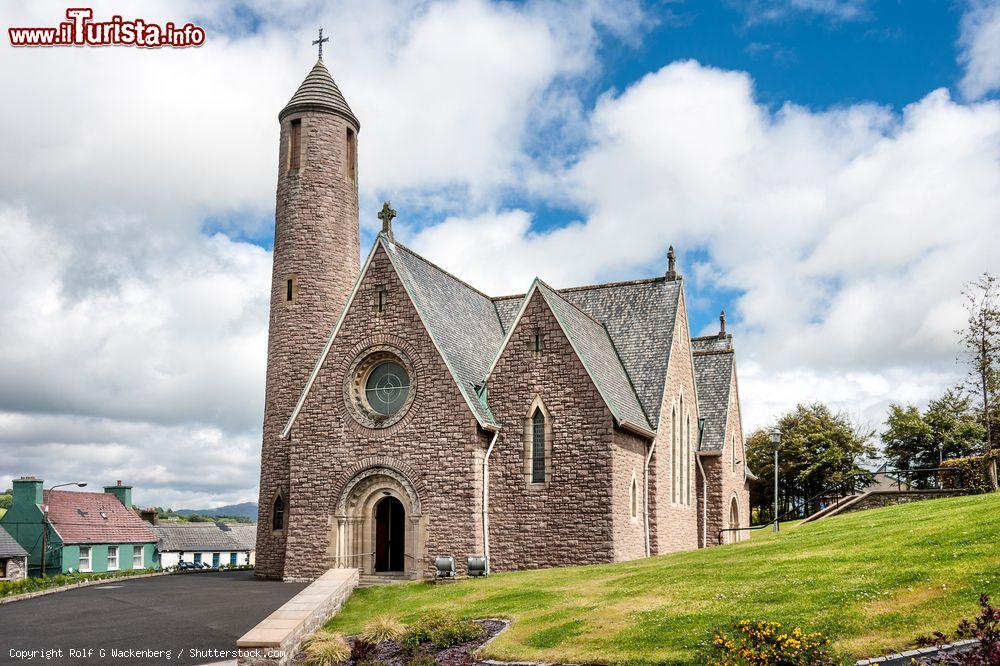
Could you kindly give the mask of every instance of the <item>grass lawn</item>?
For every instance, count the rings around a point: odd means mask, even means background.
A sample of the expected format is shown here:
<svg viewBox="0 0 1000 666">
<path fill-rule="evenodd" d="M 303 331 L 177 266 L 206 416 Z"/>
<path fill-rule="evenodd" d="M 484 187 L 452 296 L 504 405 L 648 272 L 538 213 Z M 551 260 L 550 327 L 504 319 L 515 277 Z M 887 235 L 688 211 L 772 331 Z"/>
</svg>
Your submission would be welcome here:
<svg viewBox="0 0 1000 666">
<path fill-rule="evenodd" d="M 932 500 L 844 515 L 782 530 L 778 535 L 763 529 L 743 543 L 616 564 L 504 573 L 447 585 L 417 583 L 359 589 L 327 627 L 348 634 L 356 634 L 368 617 L 390 613 L 406 622 L 424 608 L 448 609 L 468 618 L 506 617 L 514 620 L 512 627 L 485 650 L 488 657 L 509 660 L 630 664 L 695 662 L 715 629 L 728 627 L 741 619 L 766 619 L 827 633 L 844 656 L 864 657 L 909 647 L 916 636 L 936 630 L 953 631 L 959 618 L 975 614 L 978 595 L 985 592 L 1000 598 L 1000 492 L 989 495 Z"/>
</svg>

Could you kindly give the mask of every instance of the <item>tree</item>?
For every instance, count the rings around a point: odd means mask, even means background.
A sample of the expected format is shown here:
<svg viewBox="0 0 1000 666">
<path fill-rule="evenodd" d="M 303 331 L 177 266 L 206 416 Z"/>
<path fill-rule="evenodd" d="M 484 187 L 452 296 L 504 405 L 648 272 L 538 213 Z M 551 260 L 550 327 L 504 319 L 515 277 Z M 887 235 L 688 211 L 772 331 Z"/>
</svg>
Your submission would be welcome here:
<svg viewBox="0 0 1000 666">
<path fill-rule="evenodd" d="M 859 463 L 874 454 L 874 448 L 868 441 L 875 433 L 856 424 L 844 414 L 831 411 L 826 405 L 817 403 L 809 405 L 800 405 L 780 418 L 776 426 L 782 436 L 779 454 L 779 513 L 791 512 L 798 514 L 810 512 L 818 508 L 819 499 L 815 496 L 845 481 L 850 475 L 861 471 Z M 753 493 L 760 521 L 766 516 L 771 519 L 773 499 L 773 455 L 769 433 L 774 427 L 755 431 L 747 440 L 747 457 L 749 466 L 759 477 Z"/>
<path fill-rule="evenodd" d="M 985 439 L 985 429 L 978 419 L 970 398 L 959 389 L 950 389 L 941 397 L 930 402 L 922 417 L 930 428 L 936 444 L 941 448 L 937 451 L 931 451 L 919 460 L 921 466 L 936 467 L 941 459 L 963 458 L 975 454 Z"/>
<path fill-rule="evenodd" d="M 926 452 L 936 448 L 932 429 L 927 423 L 916 406 L 910 405 L 905 407 L 895 404 L 891 404 L 886 422 L 886 428 L 881 436 L 885 455 L 896 469 L 907 469 L 924 466 L 916 462 L 927 456 Z"/>
<path fill-rule="evenodd" d="M 997 278 L 985 272 L 977 281 L 967 283 L 963 292 L 967 317 L 966 328 L 959 331 L 965 350 L 964 357 L 968 367 L 968 388 L 975 398 L 985 433 L 984 453 L 989 461 L 988 470 L 991 485 L 994 490 L 998 488 L 996 461 L 992 454 L 996 435 L 997 409 L 1000 395 L 1000 288 Z"/>
</svg>

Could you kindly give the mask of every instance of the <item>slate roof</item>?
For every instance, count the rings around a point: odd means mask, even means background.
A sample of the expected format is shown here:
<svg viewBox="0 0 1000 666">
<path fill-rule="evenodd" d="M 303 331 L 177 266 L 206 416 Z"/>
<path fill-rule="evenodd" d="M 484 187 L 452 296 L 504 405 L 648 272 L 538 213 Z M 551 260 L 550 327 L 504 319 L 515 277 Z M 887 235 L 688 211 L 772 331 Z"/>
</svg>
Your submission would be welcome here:
<svg viewBox="0 0 1000 666">
<path fill-rule="evenodd" d="M 612 283 L 557 290 L 559 294 L 594 319 L 603 324 L 615 347 L 641 405 L 654 430 L 658 423 L 677 310 L 682 282 L 658 278 Z M 494 299 L 505 330 L 511 326 L 524 297 L 519 295 Z"/>
<path fill-rule="evenodd" d="M 156 539 L 150 528 L 133 510 L 125 507 L 115 495 L 108 493 L 82 492 L 46 490 L 43 495 L 43 502 L 48 505 L 48 518 L 65 544 L 112 543 L 139 543 L 154 542 Z"/>
<path fill-rule="evenodd" d="M 235 524 L 220 522 L 209 522 L 207 523 L 162 523 L 151 527 L 158 544 L 158 549 L 162 552 L 191 551 L 249 551 L 255 549 L 256 525 L 248 524 Z"/>
<path fill-rule="evenodd" d="M 291 113 L 303 111 L 315 110 L 330 111 L 342 116 L 352 122 L 359 129 L 361 124 L 351 110 L 339 88 L 332 78 L 322 60 L 318 60 L 303 82 L 289 101 L 279 114 L 279 120 Z"/>
<path fill-rule="evenodd" d="M 705 419 L 701 442 L 701 450 L 723 450 L 725 443 L 725 434 L 730 396 L 732 375 L 735 361 L 730 337 L 707 336 L 699 338 L 692 338 L 692 349 L 698 398 L 699 415 Z"/>
<path fill-rule="evenodd" d="M 557 290 L 536 281 L 584 363 L 616 419 L 654 432 L 658 423 L 682 282 L 661 277 Z M 528 294 L 492 298 L 381 233 L 373 250 L 383 247 L 480 425 L 489 429 L 498 427 L 482 387 Z M 316 365 L 281 435 L 287 437 L 339 327 L 339 322 Z"/>
<path fill-rule="evenodd" d="M 28 554 L 20 544 L 0 525 L 0 558 L 20 557 L 24 557 Z"/>
<path fill-rule="evenodd" d="M 504 340 L 504 333 L 492 299 L 406 248 L 382 237 L 382 241 L 398 274 L 471 407 L 481 422 L 497 425 L 485 401 L 481 400 L 477 389 L 482 383 L 492 362 Z"/>
<path fill-rule="evenodd" d="M 642 408 L 609 334 L 604 325 L 584 312 L 565 297 L 541 281 L 536 281 L 537 287 L 562 327 L 574 349 L 612 412 L 618 420 L 653 430 Z"/>
</svg>

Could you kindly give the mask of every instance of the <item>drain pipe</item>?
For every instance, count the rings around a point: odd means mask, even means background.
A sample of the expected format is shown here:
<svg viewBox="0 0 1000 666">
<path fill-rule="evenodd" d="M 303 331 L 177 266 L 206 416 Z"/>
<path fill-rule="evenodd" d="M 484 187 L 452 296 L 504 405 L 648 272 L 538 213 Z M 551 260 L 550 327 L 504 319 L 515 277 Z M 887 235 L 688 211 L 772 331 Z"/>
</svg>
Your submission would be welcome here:
<svg viewBox="0 0 1000 666">
<path fill-rule="evenodd" d="M 651 553 L 649 515 L 649 485 L 648 481 L 649 475 L 649 465 L 656 446 L 657 441 L 654 436 L 644 463 L 644 515 L 645 549 L 645 556 L 649 557 Z"/>
<path fill-rule="evenodd" d="M 498 428 L 494 433 L 484 457 L 483 466 L 482 522 L 484 554 L 486 561 L 486 572 L 488 575 L 491 567 L 489 540 L 489 461 L 500 432 Z"/>
<path fill-rule="evenodd" d="M 702 493 L 702 547 L 708 547 L 707 538 L 707 477 L 702 464 L 701 456 L 696 453 L 696 458 L 697 466 L 701 476 L 703 492 Z"/>
</svg>

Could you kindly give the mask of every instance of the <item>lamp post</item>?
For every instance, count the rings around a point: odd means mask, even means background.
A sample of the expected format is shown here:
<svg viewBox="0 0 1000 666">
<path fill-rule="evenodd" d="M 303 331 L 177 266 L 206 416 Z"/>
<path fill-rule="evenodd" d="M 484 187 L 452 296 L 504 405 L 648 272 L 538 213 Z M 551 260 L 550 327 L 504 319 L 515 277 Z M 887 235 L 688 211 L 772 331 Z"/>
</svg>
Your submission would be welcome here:
<svg viewBox="0 0 1000 666">
<path fill-rule="evenodd" d="M 774 457 L 774 521 L 773 532 L 779 532 L 778 515 L 778 454 L 780 446 L 781 434 L 778 429 L 774 429 L 770 434 L 770 440 L 772 445 Z"/>
<path fill-rule="evenodd" d="M 47 533 L 48 521 L 47 517 L 48 511 L 48 505 L 46 502 L 43 506 L 43 530 L 41 548 L 41 577 L 46 577 L 47 551 Z M 83 488 L 88 484 L 84 482 L 69 482 L 71 483 L 58 484 L 53 486 L 48 489 L 48 493 L 57 488 L 74 485 Z M 43 500 L 44 503 L 44 495 Z"/>
</svg>

